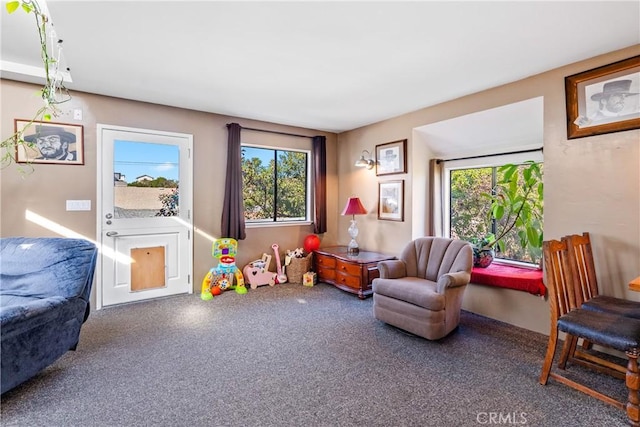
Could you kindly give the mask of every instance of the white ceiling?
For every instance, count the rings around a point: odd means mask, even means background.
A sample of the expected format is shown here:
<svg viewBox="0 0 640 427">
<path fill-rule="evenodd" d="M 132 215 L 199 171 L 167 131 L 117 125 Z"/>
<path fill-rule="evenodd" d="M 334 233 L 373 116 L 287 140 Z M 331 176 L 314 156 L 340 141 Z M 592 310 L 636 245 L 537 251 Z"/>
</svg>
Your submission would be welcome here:
<svg viewBox="0 0 640 427">
<path fill-rule="evenodd" d="M 516 80 L 594 56 L 640 43 L 640 1 L 539 2 L 447 2 L 425 1 L 401 2 L 365 2 L 309 1 L 305 2 L 139 1 L 47 1 L 58 38 L 63 39 L 64 57 L 73 79 L 66 87 L 74 90 L 339 133 Z M 34 82 L 34 67 L 39 65 L 38 44 L 32 17 L 19 11 L 9 16 L 2 1 L 1 77 Z"/>
</svg>

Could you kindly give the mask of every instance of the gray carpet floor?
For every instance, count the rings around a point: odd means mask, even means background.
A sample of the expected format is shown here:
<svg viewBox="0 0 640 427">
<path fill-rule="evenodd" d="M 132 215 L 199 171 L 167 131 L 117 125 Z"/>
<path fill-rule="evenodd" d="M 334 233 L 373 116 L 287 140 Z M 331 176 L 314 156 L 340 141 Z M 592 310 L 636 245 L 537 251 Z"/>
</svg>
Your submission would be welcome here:
<svg viewBox="0 0 640 427">
<path fill-rule="evenodd" d="M 470 426 L 503 424 L 535 426 L 626 426 L 625 412 L 551 380 L 545 387 L 537 383 L 548 337 L 464 311 L 459 328 L 442 340 L 433 343 L 377 321 L 372 314 L 372 299 L 363 300 L 323 283 L 310 288 L 290 283 L 251 290 L 245 296 L 228 292 L 210 301 L 201 301 L 198 295 L 185 295 L 94 311 L 82 330 L 78 351 L 68 353 L 33 379 L 1 396 L 0 424 L 4 426 Z M 624 399 L 627 391 L 622 381 L 571 367 L 571 371 L 619 399 Z"/>
</svg>

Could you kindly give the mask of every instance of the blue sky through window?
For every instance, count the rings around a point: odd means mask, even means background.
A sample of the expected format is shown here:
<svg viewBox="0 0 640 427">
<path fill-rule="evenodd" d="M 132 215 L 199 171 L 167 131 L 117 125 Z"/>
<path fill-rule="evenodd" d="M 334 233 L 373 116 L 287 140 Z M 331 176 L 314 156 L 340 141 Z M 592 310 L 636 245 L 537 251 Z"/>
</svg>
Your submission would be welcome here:
<svg viewBox="0 0 640 427">
<path fill-rule="evenodd" d="M 274 159 L 274 149 L 269 149 L 261 148 L 246 146 L 242 146 L 242 150 L 244 151 L 244 157 L 248 159 L 257 158 L 261 160 L 263 166 L 268 166 L 270 161 Z"/>
<path fill-rule="evenodd" d="M 162 177 L 177 181 L 179 180 L 179 147 L 174 145 L 158 144 L 116 140 L 114 146 L 114 172 L 124 175 L 127 183 L 134 182 L 138 176 L 147 175 L 154 178 Z"/>
</svg>

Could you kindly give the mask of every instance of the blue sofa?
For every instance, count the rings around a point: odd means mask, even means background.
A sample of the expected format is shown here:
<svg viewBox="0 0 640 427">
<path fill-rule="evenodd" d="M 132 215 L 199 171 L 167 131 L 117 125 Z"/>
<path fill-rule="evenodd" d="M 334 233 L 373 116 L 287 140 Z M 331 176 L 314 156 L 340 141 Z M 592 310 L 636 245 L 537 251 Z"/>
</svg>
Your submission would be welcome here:
<svg viewBox="0 0 640 427">
<path fill-rule="evenodd" d="M 89 315 L 90 307 L 90 296 L 97 256 L 97 248 L 93 243 L 80 239 L 56 238 L 34 238 L 13 237 L 0 239 L 0 283 L 1 393 L 4 393 L 32 377 L 70 350 L 75 350 L 79 340 L 80 328 Z"/>
</svg>

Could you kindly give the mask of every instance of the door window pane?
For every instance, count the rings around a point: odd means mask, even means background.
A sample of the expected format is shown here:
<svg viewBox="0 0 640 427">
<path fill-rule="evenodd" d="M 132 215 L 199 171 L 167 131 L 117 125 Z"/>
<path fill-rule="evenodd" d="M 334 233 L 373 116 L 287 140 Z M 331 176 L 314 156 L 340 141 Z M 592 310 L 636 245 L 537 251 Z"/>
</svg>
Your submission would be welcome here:
<svg viewBox="0 0 640 427">
<path fill-rule="evenodd" d="M 171 145 L 116 140 L 114 146 L 114 215 L 115 219 L 126 218 L 141 218 L 161 216 L 177 216 L 179 212 L 179 146 Z"/>
</svg>

